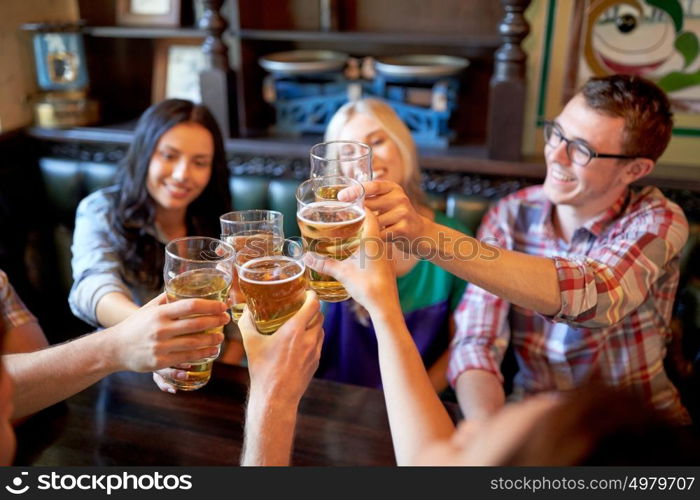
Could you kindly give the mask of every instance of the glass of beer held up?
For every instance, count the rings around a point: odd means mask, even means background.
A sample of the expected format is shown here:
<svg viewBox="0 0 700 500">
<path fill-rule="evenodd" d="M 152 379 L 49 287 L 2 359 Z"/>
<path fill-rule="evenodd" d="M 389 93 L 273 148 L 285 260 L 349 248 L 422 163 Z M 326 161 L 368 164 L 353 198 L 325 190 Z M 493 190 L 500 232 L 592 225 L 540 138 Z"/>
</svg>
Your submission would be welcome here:
<svg viewBox="0 0 700 500">
<path fill-rule="evenodd" d="M 186 237 L 173 240 L 167 244 L 165 251 L 164 279 L 167 301 L 172 302 L 183 299 L 198 298 L 227 302 L 233 276 L 234 262 L 234 249 L 223 241 L 206 237 Z M 218 357 L 219 353 L 214 356 L 193 361 L 172 368 L 187 371 L 187 380 L 179 380 L 166 377 L 166 381 L 178 389 L 187 391 L 199 389 L 209 381 L 214 360 Z M 205 333 L 223 332 L 223 326 L 205 331 Z"/>
<path fill-rule="evenodd" d="M 253 209 L 249 210 L 233 211 L 220 216 L 221 233 L 221 239 L 233 247 L 236 252 L 246 247 L 250 248 L 263 254 L 272 252 L 274 244 L 278 244 L 284 237 L 283 228 L 283 214 L 277 211 Z M 233 303 L 231 310 L 234 321 L 238 321 L 242 313 L 246 302 L 245 297 L 239 287 L 237 278 L 234 274 L 231 292 Z"/>
<path fill-rule="evenodd" d="M 360 182 L 352 178 L 341 176 L 329 176 L 309 179 L 300 185 L 297 191 L 297 219 L 304 243 L 305 251 L 310 251 L 339 260 L 344 260 L 358 249 L 365 215 L 364 206 L 364 188 Z M 348 299 L 349 295 L 341 283 L 330 276 L 309 269 L 309 286 L 316 291 L 319 299 L 329 302 L 338 302 Z M 351 201 L 337 201 L 337 192 L 349 187 L 355 187 L 359 195 Z"/>
<path fill-rule="evenodd" d="M 353 178 L 362 182 L 372 180 L 372 149 L 366 144 L 354 141 L 330 141 L 314 145 L 310 151 L 310 178 L 334 176 L 343 176 Z"/>
<path fill-rule="evenodd" d="M 303 245 L 297 240 L 275 238 L 274 250 L 263 254 L 252 247 L 245 247 L 238 251 L 235 259 L 240 287 L 244 294 L 258 331 L 262 334 L 269 335 L 276 331 L 304 305 L 307 283 L 303 258 Z"/>
</svg>

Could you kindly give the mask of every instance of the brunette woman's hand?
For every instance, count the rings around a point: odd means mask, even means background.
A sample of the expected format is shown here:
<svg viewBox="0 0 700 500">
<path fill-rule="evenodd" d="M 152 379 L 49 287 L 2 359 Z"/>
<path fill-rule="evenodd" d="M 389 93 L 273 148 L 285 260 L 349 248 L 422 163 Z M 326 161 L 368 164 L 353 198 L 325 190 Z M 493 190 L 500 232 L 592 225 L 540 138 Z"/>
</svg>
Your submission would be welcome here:
<svg viewBox="0 0 700 500">
<path fill-rule="evenodd" d="M 110 335 L 104 337 L 109 339 L 109 355 L 115 364 L 115 371 L 124 370 L 140 372 L 157 371 L 154 375 L 154 379 L 161 390 L 174 393 L 174 388 L 163 379 L 164 375 L 179 379 L 186 378 L 187 373 L 183 370 L 175 370 L 169 367 L 177 366 L 187 369 L 187 362 L 216 355 L 223 340 L 223 333 L 204 333 L 205 331 L 224 326 L 230 319 L 227 312 L 227 305 L 221 302 L 202 299 L 188 299 L 166 304 L 165 294 L 161 294 L 123 321 L 104 331 Z"/>
</svg>

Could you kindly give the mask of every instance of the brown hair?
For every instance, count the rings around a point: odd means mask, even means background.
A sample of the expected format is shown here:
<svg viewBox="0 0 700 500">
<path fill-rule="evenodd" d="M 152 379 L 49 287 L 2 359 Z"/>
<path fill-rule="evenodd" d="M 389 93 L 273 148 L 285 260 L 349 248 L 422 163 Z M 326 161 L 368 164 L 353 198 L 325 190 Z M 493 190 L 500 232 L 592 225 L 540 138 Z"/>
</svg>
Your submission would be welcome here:
<svg viewBox="0 0 700 500">
<path fill-rule="evenodd" d="M 401 185 L 414 205 L 428 206 L 427 200 L 421 186 L 421 176 L 416 145 L 409 129 L 390 105 L 386 102 L 377 98 L 363 98 L 344 104 L 333 116 L 326 129 L 324 141 L 343 140 L 342 129 L 355 114 L 362 114 L 372 117 L 395 144 L 401 157 L 403 170 Z"/>
<path fill-rule="evenodd" d="M 623 134 L 622 154 L 651 159 L 655 161 L 661 156 L 670 141 L 673 124 L 673 115 L 668 98 L 662 89 L 649 80 L 633 75 L 611 75 L 613 76 L 591 78 L 581 88 L 580 93 L 589 107 L 607 116 L 623 118 L 625 123 Z"/>
<path fill-rule="evenodd" d="M 421 176 L 416 145 L 409 129 L 390 105 L 386 102 L 377 98 L 363 98 L 347 103 L 337 110 L 327 126 L 324 141 L 343 140 L 342 129 L 356 114 L 364 114 L 373 118 L 396 145 L 401 158 L 403 171 L 401 185 L 408 197 L 416 208 L 420 206 L 429 207 L 426 196 L 421 186 Z M 365 308 L 352 299 L 349 306 L 356 319 L 361 325 L 368 327 L 371 323 L 369 315 Z"/>
<path fill-rule="evenodd" d="M 639 396 L 629 390 L 611 388 L 596 380 L 562 395 L 565 401 L 540 418 L 522 444 L 502 465 L 539 465 L 555 466 L 574 465 L 700 465 L 700 443 L 697 435 L 691 429 L 671 424 L 667 416 L 642 401 Z"/>
<path fill-rule="evenodd" d="M 117 252 L 126 272 L 128 283 L 142 283 L 158 291 L 163 285 L 162 271 L 164 260 L 164 245 L 146 229 L 155 223 L 156 204 L 146 187 L 151 160 L 161 137 L 175 126 L 185 123 L 196 123 L 208 130 L 212 137 L 214 147 L 210 180 L 201 194 L 187 207 L 186 216 L 187 234 L 207 236 L 218 238 L 220 234 L 218 216 L 231 210 L 231 197 L 229 189 L 229 174 L 225 156 L 224 142 L 216 120 L 207 107 L 183 99 L 167 99 L 151 106 L 140 117 L 130 146 L 117 179 L 119 194 L 114 200 L 110 216 L 111 228 L 118 238 Z"/>
</svg>

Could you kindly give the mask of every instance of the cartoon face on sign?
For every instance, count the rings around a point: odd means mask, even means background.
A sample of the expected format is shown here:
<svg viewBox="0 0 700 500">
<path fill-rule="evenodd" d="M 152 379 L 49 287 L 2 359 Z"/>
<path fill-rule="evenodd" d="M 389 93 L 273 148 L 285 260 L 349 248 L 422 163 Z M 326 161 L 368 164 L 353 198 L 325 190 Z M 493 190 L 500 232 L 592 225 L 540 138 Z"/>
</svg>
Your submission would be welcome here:
<svg viewBox="0 0 700 500">
<path fill-rule="evenodd" d="M 583 44 L 583 57 L 590 72 L 597 76 L 619 73 L 639 75 L 654 80 L 669 93 L 700 85 L 700 46 L 697 35 L 700 31 L 700 9 L 692 1 L 666 0 L 592 0 L 587 10 Z"/>
</svg>

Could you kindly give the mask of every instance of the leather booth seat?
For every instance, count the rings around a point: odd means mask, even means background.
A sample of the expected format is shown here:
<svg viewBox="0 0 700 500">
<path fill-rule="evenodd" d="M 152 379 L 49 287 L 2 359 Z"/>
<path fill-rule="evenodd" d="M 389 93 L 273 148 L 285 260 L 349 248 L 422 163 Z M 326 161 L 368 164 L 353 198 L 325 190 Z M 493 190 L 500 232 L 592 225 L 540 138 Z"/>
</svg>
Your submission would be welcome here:
<svg viewBox="0 0 700 500">
<path fill-rule="evenodd" d="M 46 191 L 55 255 L 56 278 L 61 282 L 57 286 L 66 298 L 72 282 L 71 271 L 71 243 L 77 206 L 81 199 L 93 191 L 112 184 L 118 167 L 114 164 L 89 162 L 45 157 L 38 160 Z M 700 340 L 697 335 L 700 330 L 700 246 L 700 224 L 694 220 L 691 224 L 691 234 L 682 256 L 681 267 L 681 279 L 674 314 L 673 340 L 670 345 L 666 362 L 672 377 L 681 389 L 684 401 L 694 415 L 696 421 L 700 419 Z M 240 210 L 257 208 L 277 210 L 284 214 L 284 228 L 286 236 L 297 236 L 299 232 L 296 222 L 296 208 L 295 191 L 300 181 L 294 179 L 231 175 L 229 180 L 233 209 Z M 489 199 L 479 196 L 468 196 L 452 192 L 441 194 L 428 192 L 429 201 L 432 207 L 457 218 L 474 233 L 489 205 Z M 504 376 L 515 370 L 514 359 L 507 355 L 503 365 Z M 66 310 L 68 306 L 63 297 Z"/>
<path fill-rule="evenodd" d="M 70 262 L 71 258 L 70 250 L 76 210 L 80 200 L 92 192 L 113 183 L 118 168 L 116 164 L 87 162 L 46 157 L 38 160 L 44 183 L 52 221 L 52 229 L 57 261 L 56 266 L 62 289 L 67 293 L 72 283 Z M 296 206 L 295 191 L 300 182 L 296 179 L 237 176 L 232 175 L 229 179 L 233 210 L 258 209 L 268 209 L 280 211 L 284 216 L 284 230 L 286 236 L 299 236 L 299 231 L 296 221 Z M 486 198 L 479 196 L 467 196 L 457 193 L 438 194 L 428 193 L 431 206 L 459 219 L 474 233 L 489 204 Z"/>
<path fill-rule="evenodd" d="M 113 183 L 117 167 L 113 164 L 74 161 L 46 157 L 39 160 L 40 168 L 45 187 L 51 220 L 52 233 L 56 260 L 54 264 L 60 284 L 60 289 L 67 295 L 72 283 L 71 260 L 71 245 L 77 207 L 80 201 L 86 196 L 92 192 Z"/>
</svg>

